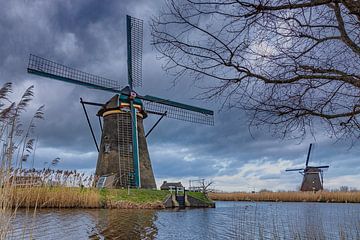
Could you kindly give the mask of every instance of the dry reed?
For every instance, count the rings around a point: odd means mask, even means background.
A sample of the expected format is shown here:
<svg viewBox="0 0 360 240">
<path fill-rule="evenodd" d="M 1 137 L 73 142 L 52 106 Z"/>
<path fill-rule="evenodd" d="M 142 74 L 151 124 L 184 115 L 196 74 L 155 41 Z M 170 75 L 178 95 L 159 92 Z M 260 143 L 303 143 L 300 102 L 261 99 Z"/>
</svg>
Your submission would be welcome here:
<svg viewBox="0 0 360 240">
<path fill-rule="evenodd" d="M 63 170 L 57 169 L 59 170 L 54 169 L 46 168 L 38 170 L 33 168 L 31 169 L 18 169 L 20 168 L 15 169 L 11 168 L 9 172 L 9 176 L 15 176 L 14 181 L 12 181 L 12 184 L 17 186 L 20 185 L 36 185 L 30 183 L 38 183 L 43 186 L 47 186 L 80 187 L 90 187 L 94 186 L 94 182 L 96 181 L 96 177 L 92 174 L 87 174 L 73 170 Z M 28 184 L 21 183 L 21 178 L 27 180 Z"/>
<path fill-rule="evenodd" d="M 108 190 L 104 191 L 94 188 L 84 188 L 72 187 L 59 186 L 55 187 L 36 187 L 12 188 L 11 197 L 12 207 L 13 209 L 24 208 L 107 208 L 130 209 L 160 209 L 164 208 L 164 205 L 160 198 L 156 200 L 151 198 L 154 193 L 147 193 L 146 190 L 131 190 L 132 199 L 128 197 L 126 191 L 119 189 Z M 139 198 L 143 198 L 145 194 L 148 198 L 147 201 L 141 202 L 135 202 Z M 124 200 L 120 199 L 126 197 L 130 199 Z M 0 195 L 4 190 L 0 189 Z"/>
<path fill-rule="evenodd" d="M 223 193 L 209 193 L 209 197 L 213 200 L 226 201 L 256 201 L 295 202 L 323 202 L 346 203 L 360 203 L 360 192 L 336 192 L 321 191 L 317 192 L 265 192 L 251 193 L 245 192 Z"/>
<path fill-rule="evenodd" d="M 14 102 L 10 100 L 10 95 L 12 92 L 12 83 L 5 83 L 0 88 L 0 189 L 0 239 L 5 239 L 9 232 L 11 220 L 16 216 L 16 208 L 13 208 L 14 202 L 14 187 L 12 183 L 13 180 L 11 170 L 14 167 L 21 169 L 24 162 L 28 161 L 36 146 L 36 142 L 33 136 L 35 127 L 37 121 L 43 119 L 43 110 L 44 106 L 39 107 L 33 116 L 26 125 L 22 120 L 22 115 L 26 110 L 34 95 L 32 86 L 26 89 L 18 102 Z"/>
<path fill-rule="evenodd" d="M 78 208 L 96 208 L 100 207 L 101 199 L 100 192 L 96 189 L 77 188 L 61 187 L 30 187 L 28 188 L 14 188 L 13 191 L 12 198 L 13 208 Z"/>
</svg>

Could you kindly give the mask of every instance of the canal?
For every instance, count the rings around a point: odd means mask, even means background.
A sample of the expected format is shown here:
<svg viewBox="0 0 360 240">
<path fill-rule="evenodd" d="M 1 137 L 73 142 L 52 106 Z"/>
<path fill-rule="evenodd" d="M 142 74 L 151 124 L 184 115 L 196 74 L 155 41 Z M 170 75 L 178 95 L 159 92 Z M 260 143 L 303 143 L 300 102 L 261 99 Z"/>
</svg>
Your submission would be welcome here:
<svg viewBox="0 0 360 240">
<path fill-rule="evenodd" d="M 316 203 L 289 203 L 217 202 L 215 209 L 154 210 L 76 209 L 42 209 L 35 212 L 22 209 L 17 211 L 16 217 L 13 221 L 10 239 L 141 239 L 281 239 L 360 239 L 360 204 Z"/>
</svg>

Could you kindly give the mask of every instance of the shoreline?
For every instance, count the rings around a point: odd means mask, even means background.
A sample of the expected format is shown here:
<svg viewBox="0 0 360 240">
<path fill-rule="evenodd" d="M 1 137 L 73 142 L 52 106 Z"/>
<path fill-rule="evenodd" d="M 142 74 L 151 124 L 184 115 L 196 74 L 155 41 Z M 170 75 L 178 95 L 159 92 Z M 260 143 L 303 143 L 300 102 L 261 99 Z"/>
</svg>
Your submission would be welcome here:
<svg viewBox="0 0 360 240">
<path fill-rule="evenodd" d="M 4 188 L 0 190 L 0 194 L 7 192 L 8 197 L 9 195 L 8 203 L 13 209 L 24 208 L 32 208 L 36 209 L 51 208 L 66 208 L 111 209 L 159 209 L 174 208 L 173 204 L 169 205 L 167 201 L 171 195 L 170 191 L 164 190 L 136 189 L 104 189 L 90 188 L 68 187 L 38 187 L 18 188 L 12 187 L 8 189 Z M 187 193 L 188 197 L 194 199 L 203 203 L 202 206 L 198 205 L 189 205 L 185 207 L 207 207 L 214 203 L 201 193 Z"/>
<path fill-rule="evenodd" d="M 265 192 L 249 193 L 245 192 L 225 193 L 209 193 L 209 198 L 215 201 L 241 201 L 264 202 L 311 202 L 334 203 L 360 203 L 360 192 L 334 192 L 320 191 L 318 192 Z"/>
<path fill-rule="evenodd" d="M 40 187 L 18 188 L 13 187 L 9 189 L 0 189 L 0 195 L 5 191 L 9 191 L 11 197 L 9 204 L 14 208 L 32 208 L 37 209 L 56 208 L 61 209 L 65 208 L 92 209 L 150 209 L 157 210 L 177 207 L 168 202 L 172 200 L 170 191 L 142 189 L 105 189 L 89 188 L 67 187 Z M 201 206 L 192 205 L 189 207 L 214 207 L 213 201 L 233 201 L 256 202 L 296 202 L 341 203 L 360 203 L 360 192 L 334 192 L 321 191 L 317 192 L 267 192 L 249 193 L 245 192 L 223 193 L 209 193 L 207 198 L 204 194 L 197 192 L 187 192 L 187 196 L 201 202 Z"/>
</svg>

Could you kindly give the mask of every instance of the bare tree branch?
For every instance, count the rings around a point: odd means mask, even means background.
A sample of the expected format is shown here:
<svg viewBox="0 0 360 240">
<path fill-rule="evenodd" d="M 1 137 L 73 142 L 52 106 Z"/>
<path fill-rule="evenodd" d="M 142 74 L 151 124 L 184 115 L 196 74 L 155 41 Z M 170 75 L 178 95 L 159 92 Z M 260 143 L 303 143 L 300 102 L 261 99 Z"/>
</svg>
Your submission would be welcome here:
<svg viewBox="0 0 360 240">
<path fill-rule="evenodd" d="M 162 14 L 152 20 L 152 33 L 154 45 L 166 62 L 163 68 L 179 77 L 188 74 L 194 76 L 194 81 L 206 82 L 213 86 L 203 91 L 202 98 L 215 98 L 222 97 L 225 105 L 246 110 L 251 116 L 251 126 L 256 127 L 266 125 L 283 137 L 304 137 L 308 132 L 312 133 L 315 124 L 321 122 L 330 135 L 337 137 L 351 136 L 356 139 L 360 137 L 359 119 L 360 109 L 360 1 L 342 0 L 277 0 L 273 1 L 255 0 L 250 1 L 230 0 L 211 1 L 207 0 L 169 0 Z"/>
</svg>

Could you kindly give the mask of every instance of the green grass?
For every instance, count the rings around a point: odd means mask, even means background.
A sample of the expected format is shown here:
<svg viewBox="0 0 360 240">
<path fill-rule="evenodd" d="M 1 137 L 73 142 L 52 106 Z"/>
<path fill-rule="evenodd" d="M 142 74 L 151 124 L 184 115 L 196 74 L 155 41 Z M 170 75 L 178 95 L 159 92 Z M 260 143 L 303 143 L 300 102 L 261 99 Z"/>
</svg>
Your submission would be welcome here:
<svg viewBox="0 0 360 240">
<path fill-rule="evenodd" d="M 163 202 L 169 194 L 169 191 L 154 190 L 146 189 L 130 189 L 130 194 L 128 194 L 128 190 L 126 189 L 104 189 L 100 192 L 103 199 L 107 199 L 115 201 L 126 201 L 136 203 L 146 203 Z"/>
<path fill-rule="evenodd" d="M 205 194 L 201 192 L 189 192 L 191 191 L 187 192 L 188 195 L 202 201 L 206 203 L 212 203 L 212 201 L 208 198 L 207 198 Z"/>
</svg>

